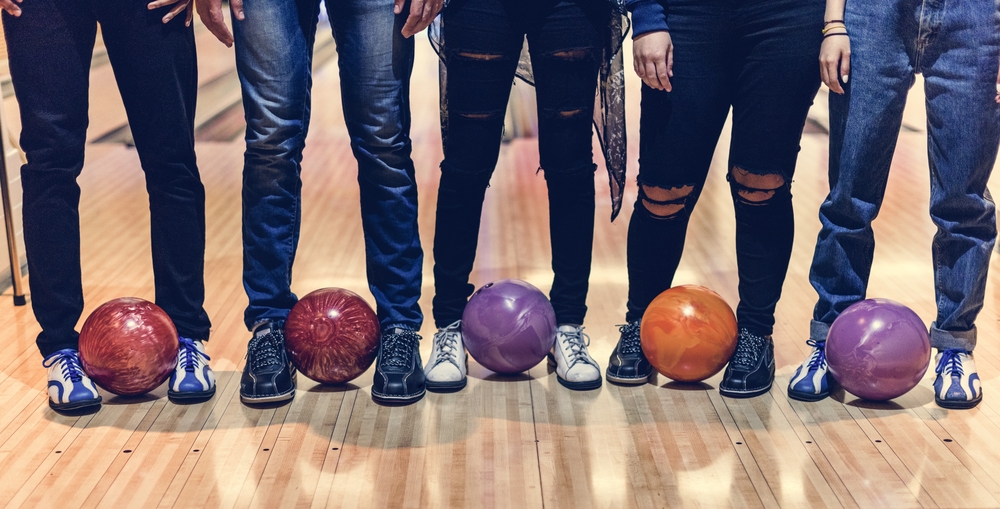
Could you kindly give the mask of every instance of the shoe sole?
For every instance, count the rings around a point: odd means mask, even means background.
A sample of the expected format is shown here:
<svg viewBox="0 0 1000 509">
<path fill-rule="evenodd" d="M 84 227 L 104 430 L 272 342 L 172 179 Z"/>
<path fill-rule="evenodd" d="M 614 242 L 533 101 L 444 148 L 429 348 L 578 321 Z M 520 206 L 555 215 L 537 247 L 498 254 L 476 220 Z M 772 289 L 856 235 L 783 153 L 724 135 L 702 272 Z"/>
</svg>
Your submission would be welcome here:
<svg viewBox="0 0 1000 509">
<path fill-rule="evenodd" d="M 591 381 L 573 382 L 568 381 L 557 375 L 557 379 L 560 385 L 569 389 L 579 391 L 593 390 L 601 387 L 602 383 L 602 379 L 600 378 Z"/>
<path fill-rule="evenodd" d="M 416 402 L 423 398 L 426 392 L 426 389 L 416 394 L 403 396 L 396 396 L 380 394 L 374 391 L 371 393 L 373 401 L 381 405 L 394 406 L 405 406 Z"/>
<path fill-rule="evenodd" d="M 56 411 L 69 411 L 78 410 L 91 407 L 99 406 L 102 404 L 103 398 L 99 396 L 99 397 L 93 400 L 89 400 L 78 402 L 59 404 L 61 403 L 54 403 L 49 399 L 49 407 Z"/>
<path fill-rule="evenodd" d="M 644 377 L 635 378 L 627 377 L 621 377 L 613 375 L 606 371 L 605 378 L 610 382 L 620 385 L 629 385 L 627 386 L 642 385 L 648 383 L 651 374 Z"/>
<path fill-rule="evenodd" d="M 940 400 L 936 398 L 935 402 L 941 408 L 957 410 L 964 410 L 976 407 L 982 400 L 982 394 L 974 400 L 962 401 L 956 401 Z"/>
<path fill-rule="evenodd" d="M 211 390 L 199 392 L 175 392 L 168 389 L 168 398 L 172 400 L 183 401 L 206 400 L 211 399 L 216 394 L 216 387 L 213 386 Z"/>
<path fill-rule="evenodd" d="M 467 386 L 467 378 L 463 378 L 462 380 L 449 382 L 436 382 L 426 381 L 425 386 L 426 390 L 434 392 L 455 392 L 459 391 Z"/>
<path fill-rule="evenodd" d="M 788 397 L 795 400 L 807 402 L 816 402 L 828 398 L 830 395 L 830 390 L 819 394 L 796 391 L 790 388 L 787 391 Z"/>
<path fill-rule="evenodd" d="M 295 394 L 295 388 L 293 387 L 291 391 L 287 393 L 272 396 L 252 397 L 241 393 L 240 396 L 241 402 L 248 404 L 261 404 L 281 402 L 293 399 Z"/>
<path fill-rule="evenodd" d="M 726 390 L 720 387 L 719 390 L 720 394 L 726 397 L 738 399 L 743 399 L 756 397 L 767 393 L 771 390 L 773 383 L 764 388 L 751 391 L 734 391 Z"/>
</svg>

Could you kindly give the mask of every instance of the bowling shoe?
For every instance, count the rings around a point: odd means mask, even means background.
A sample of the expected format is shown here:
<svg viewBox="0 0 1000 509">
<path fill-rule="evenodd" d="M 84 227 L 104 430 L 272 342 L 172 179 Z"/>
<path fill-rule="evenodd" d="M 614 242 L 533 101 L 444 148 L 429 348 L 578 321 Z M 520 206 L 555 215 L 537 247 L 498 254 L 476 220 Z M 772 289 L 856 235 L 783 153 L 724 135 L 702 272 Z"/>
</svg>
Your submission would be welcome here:
<svg viewBox="0 0 1000 509">
<path fill-rule="evenodd" d="M 935 399 L 938 406 L 949 409 L 967 409 L 972 408 L 979 404 L 982 399 L 982 391 L 981 382 L 975 364 L 972 353 L 961 349 L 948 349 L 939 351 L 937 355 L 936 379 L 934 383 Z"/>
<path fill-rule="evenodd" d="M 592 390 L 600 387 L 602 383 L 599 366 L 589 353 L 587 349 L 590 343 L 590 337 L 583 333 L 583 327 L 574 325 L 562 325 L 557 328 L 555 344 L 549 355 L 549 362 L 555 365 L 558 382 L 565 387 L 575 390 Z"/>
<path fill-rule="evenodd" d="M 728 364 L 718 391 L 724 396 L 736 398 L 746 398 L 753 397 L 767 393 L 772 386 L 775 374 L 775 364 L 773 350 L 773 343 L 770 336 L 762 336 L 752 333 L 744 328 L 739 331 L 736 349 Z"/>
<path fill-rule="evenodd" d="M 390 405 L 404 405 L 414 403 L 425 395 L 425 377 L 420 357 L 419 348 L 420 337 L 415 331 L 398 327 L 389 329 L 383 332 L 376 362 L 376 370 L 371 390 L 372 398 L 376 403 Z"/>
<path fill-rule="evenodd" d="M 467 383 L 467 372 L 468 356 L 464 348 L 461 330 L 461 321 L 459 320 L 440 330 L 434 335 L 432 351 L 428 362 L 424 368 L 426 389 L 433 391 L 456 391 L 465 387 Z"/>
<path fill-rule="evenodd" d="M 830 379 L 825 354 L 825 341 L 817 341 L 810 339 L 806 343 L 814 349 L 808 358 L 798 367 L 789 383 L 787 393 L 790 398 L 802 401 L 818 401 L 830 396 Z"/>
<path fill-rule="evenodd" d="M 102 400 L 92 380 L 85 373 L 80 362 L 78 351 L 74 349 L 62 349 L 51 354 L 43 359 L 43 366 L 47 369 L 49 404 L 54 410 L 63 411 L 75 410 L 100 405 Z"/>
<path fill-rule="evenodd" d="M 169 380 L 168 398 L 182 400 L 210 399 L 215 393 L 216 389 L 215 375 L 208 362 L 210 358 L 205 352 L 204 342 L 192 340 L 184 337 L 180 337 L 177 364 Z"/>
<path fill-rule="evenodd" d="M 618 327 L 621 334 L 619 341 L 611 355 L 605 376 L 610 382 L 627 385 L 639 385 L 647 382 L 652 372 L 652 368 L 641 349 L 640 338 L 640 319 Z"/>
<path fill-rule="evenodd" d="M 252 338 L 248 345 L 248 350 L 240 387 L 241 402 L 253 404 L 280 402 L 293 399 L 295 393 L 297 371 L 290 361 L 285 348 L 284 334 L 282 327 L 271 322 L 266 322 L 255 327 Z"/>
</svg>

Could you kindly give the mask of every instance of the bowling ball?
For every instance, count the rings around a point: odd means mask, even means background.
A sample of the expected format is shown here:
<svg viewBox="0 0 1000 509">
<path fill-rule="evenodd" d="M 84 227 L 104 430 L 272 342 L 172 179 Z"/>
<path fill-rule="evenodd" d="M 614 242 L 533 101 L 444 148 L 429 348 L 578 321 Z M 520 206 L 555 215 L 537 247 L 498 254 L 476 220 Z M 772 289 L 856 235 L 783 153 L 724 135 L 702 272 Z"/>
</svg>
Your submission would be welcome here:
<svg viewBox="0 0 1000 509">
<path fill-rule="evenodd" d="M 827 362 L 831 375 L 845 390 L 863 399 L 878 401 L 885 401 L 901 396 L 917 385 L 927 370 L 931 354 L 928 330 L 917 314 L 902 304 L 888 299 L 869 299 L 855 303 L 841 313 L 830 328 L 825 348 Z"/>
<path fill-rule="evenodd" d="M 177 331 L 171 319 L 160 307 L 143 299 L 127 297 L 112 300 L 95 309 L 85 321 L 79 337 L 79 353 L 84 371 L 101 387 L 115 394 L 127 396 L 144 394 L 160 386 L 169 376 L 176 366 L 179 345 Z"/>
<path fill-rule="evenodd" d="M 485 367 L 497 373 L 506 374 L 520 373 L 538 364 L 551 349 L 555 341 L 556 325 L 554 310 L 545 295 L 534 286 L 524 281 L 509 279 L 487 284 L 475 292 L 470 299 L 462 315 L 462 332 L 465 345 L 472 357 Z"/>
<path fill-rule="evenodd" d="M 735 350 L 737 331 L 737 322 L 733 311 L 723 298 L 713 291 L 700 286 L 686 285 L 668 289 L 655 298 L 646 309 L 641 322 L 640 335 L 642 350 L 653 367 L 659 372 L 675 381 L 684 382 L 697 382 L 713 376 L 724 367 Z"/>
<path fill-rule="evenodd" d="M 295 305 L 288 316 L 285 325 L 286 348 L 296 368 L 310 378 L 323 384 L 336 384 L 348 382 L 366 371 L 376 359 L 380 338 L 380 325 L 376 314 L 365 300 L 354 292 L 338 288 L 324 288 L 312 292 L 300 299 Z"/>
</svg>

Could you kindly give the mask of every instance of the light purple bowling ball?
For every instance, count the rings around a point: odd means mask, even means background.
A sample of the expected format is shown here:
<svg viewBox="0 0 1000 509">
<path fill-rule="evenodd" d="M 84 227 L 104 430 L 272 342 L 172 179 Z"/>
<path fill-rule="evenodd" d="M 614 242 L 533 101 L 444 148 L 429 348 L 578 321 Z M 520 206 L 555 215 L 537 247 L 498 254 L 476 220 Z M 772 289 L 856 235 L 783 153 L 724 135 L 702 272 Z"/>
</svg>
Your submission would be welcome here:
<svg viewBox="0 0 1000 509">
<path fill-rule="evenodd" d="M 885 401 L 901 396 L 917 385 L 927 370 L 930 359 L 931 350 L 927 328 L 918 315 L 906 306 L 888 299 L 868 299 L 854 304 L 844 310 L 831 326 L 826 344 L 826 354 L 829 370 L 835 380 L 847 391 L 863 399 L 878 401 Z"/>
<path fill-rule="evenodd" d="M 466 348 L 475 360 L 485 367 L 497 373 L 508 374 L 520 373 L 538 364 L 547 354 L 555 343 L 556 321 L 554 311 L 546 296 L 534 286 L 524 281 L 508 279 L 487 284 L 474 293 L 467 304 L 462 317 L 462 333 Z"/>
</svg>

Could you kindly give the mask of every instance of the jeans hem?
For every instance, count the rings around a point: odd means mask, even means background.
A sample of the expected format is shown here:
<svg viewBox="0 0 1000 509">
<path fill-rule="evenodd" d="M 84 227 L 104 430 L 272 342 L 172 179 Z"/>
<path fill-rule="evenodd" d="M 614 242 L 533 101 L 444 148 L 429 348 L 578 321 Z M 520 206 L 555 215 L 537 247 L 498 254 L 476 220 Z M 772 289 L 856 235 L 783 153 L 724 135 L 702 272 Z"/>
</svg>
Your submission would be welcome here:
<svg viewBox="0 0 1000 509">
<path fill-rule="evenodd" d="M 977 329 L 975 325 L 969 331 L 949 331 L 936 328 L 936 322 L 931 324 L 930 333 L 930 343 L 932 347 L 939 350 L 954 349 L 961 349 L 972 352 L 977 344 Z"/>
<path fill-rule="evenodd" d="M 78 350 L 78 340 L 73 342 L 57 343 L 51 345 L 47 344 L 43 346 L 39 345 L 38 347 L 43 359 L 60 350 L 67 349 Z"/>
<path fill-rule="evenodd" d="M 809 339 L 818 342 L 826 341 L 831 325 L 817 320 L 812 320 L 810 324 L 810 330 Z"/>
</svg>

